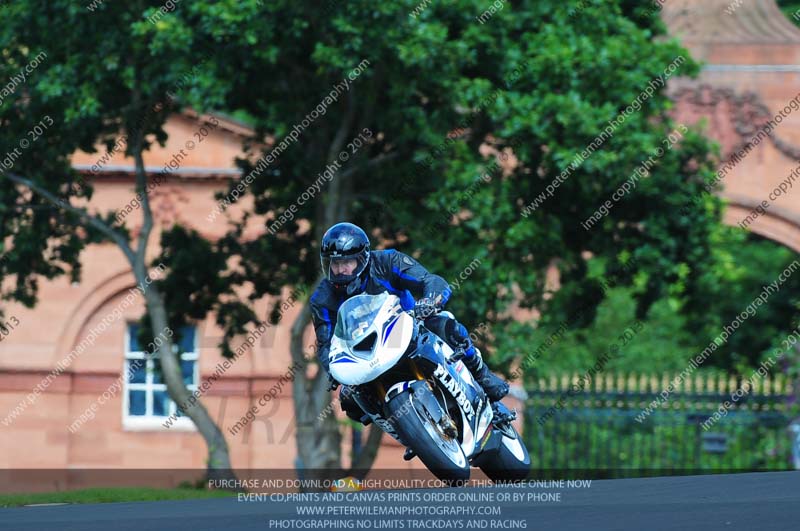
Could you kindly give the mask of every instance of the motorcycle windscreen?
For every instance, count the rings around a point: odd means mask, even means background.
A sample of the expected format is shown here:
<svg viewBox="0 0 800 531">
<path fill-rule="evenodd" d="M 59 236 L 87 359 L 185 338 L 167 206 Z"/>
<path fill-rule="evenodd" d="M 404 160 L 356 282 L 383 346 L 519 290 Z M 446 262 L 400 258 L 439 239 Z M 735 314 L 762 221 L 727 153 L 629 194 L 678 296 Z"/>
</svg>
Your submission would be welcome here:
<svg viewBox="0 0 800 531">
<path fill-rule="evenodd" d="M 361 294 L 346 300 L 339 309 L 334 335 L 344 341 L 352 350 L 355 355 L 364 358 L 371 356 L 378 336 L 374 323 L 381 309 L 390 295 L 386 291 L 378 295 Z"/>
</svg>

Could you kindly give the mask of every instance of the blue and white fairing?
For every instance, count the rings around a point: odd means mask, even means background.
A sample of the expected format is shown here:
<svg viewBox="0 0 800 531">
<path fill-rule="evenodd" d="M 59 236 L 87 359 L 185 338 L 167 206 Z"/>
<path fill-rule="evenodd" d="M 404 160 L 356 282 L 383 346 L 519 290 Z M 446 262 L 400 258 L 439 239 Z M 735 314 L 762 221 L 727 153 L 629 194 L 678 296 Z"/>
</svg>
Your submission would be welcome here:
<svg viewBox="0 0 800 531">
<path fill-rule="evenodd" d="M 334 379 L 345 385 L 358 385 L 372 381 L 395 365 L 407 350 L 414 333 L 414 319 L 401 308 L 400 298 L 385 292 L 379 295 L 362 294 L 347 299 L 338 310 L 337 321 L 331 342 L 329 370 Z"/>
<path fill-rule="evenodd" d="M 416 324 L 413 317 L 403 310 L 400 299 L 395 295 L 385 292 L 379 295 L 361 294 L 346 300 L 338 310 L 337 321 L 331 342 L 329 372 L 338 382 L 348 385 L 358 385 L 373 381 L 394 367 L 407 351 L 414 336 Z M 487 399 L 462 361 L 450 362 L 453 351 L 443 340 L 431 332 L 426 331 L 416 339 L 416 350 L 409 354 L 410 358 L 426 363 L 440 387 L 439 393 L 448 393 L 459 407 L 463 429 L 460 441 L 466 457 L 470 458 L 475 454 L 491 432 L 492 409 Z M 399 393 L 408 391 L 418 381 L 399 381 L 389 388 L 384 396 L 387 402 Z M 382 419 L 373 416 L 374 421 L 390 434 L 394 433 L 393 428 Z"/>
</svg>

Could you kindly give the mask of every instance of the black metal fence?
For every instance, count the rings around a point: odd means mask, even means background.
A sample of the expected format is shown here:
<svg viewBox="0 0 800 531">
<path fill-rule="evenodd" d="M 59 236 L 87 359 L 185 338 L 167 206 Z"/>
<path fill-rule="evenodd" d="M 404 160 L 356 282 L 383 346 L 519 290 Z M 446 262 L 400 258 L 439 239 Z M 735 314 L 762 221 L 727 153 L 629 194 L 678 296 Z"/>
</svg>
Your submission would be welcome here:
<svg viewBox="0 0 800 531">
<path fill-rule="evenodd" d="M 789 431 L 791 418 L 787 404 L 790 383 L 784 375 L 769 375 L 744 384 L 741 380 L 720 375 L 698 372 L 680 381 L 674 375 L 652 376 L 636 374 L 600 374 L 581 387 L 578 375 L 553 375 L 528 383 L 524 434 L 531 456 L 533 476 L 546 478 L 591 477 L 625 477 L 792 469 L 792 440 L 797 436 Z M 743 390 L 734 402 L 731 395 L 738 389 Z M 666 393 L 672 381 L 679 382 L 670 393 Z M 726 399 L 732 407 L 724 407 Z"/>
</svg>

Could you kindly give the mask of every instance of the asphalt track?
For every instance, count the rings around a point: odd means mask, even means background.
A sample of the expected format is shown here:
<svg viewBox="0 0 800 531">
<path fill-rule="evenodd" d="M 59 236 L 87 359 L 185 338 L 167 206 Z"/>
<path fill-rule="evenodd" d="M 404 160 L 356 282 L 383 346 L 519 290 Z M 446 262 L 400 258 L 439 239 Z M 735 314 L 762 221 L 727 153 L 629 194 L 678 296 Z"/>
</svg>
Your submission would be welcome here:
<svg viewBox="0 0 800 531">
<path fill-rule="evenodd" d="M 442 529 L 436 525 L 447 524 L 446 529 L 466 529 L 469 518 L 486 520 L 485 528 L 503 529 L 509 526 L 531 530 L 634 530 L 639 531 L 662 530 L 701 531 L 734 530 L 800 530 L 800 472 L 759 473 L 604 480 L 594 480 L 589 488 L 561 489 L 561 500 L 548 502 L 475 504 L 501 507 L 501 516 L 438 516 L 408 517 L 298 516 L 297 507 L 303 504 L 274 501 L 245 502 L 232 498 L 202 500 L 47 506 L 0 509 L 0 530 L 42 530 L 85 531 L 164 530 L 177 531 L 273 529 L 345 529 L 324 523 L 324 519 L 356 519 L 362 521 L 362 528 L 407 529 Z M 522 492 L 545 492 L 549 489 L 510 489 L 506 486 L 462 489 L 425 489 L 383 492 L 453 493 Z M 416 505 L 383 503 L 323 503 L 316 506 L 359 506 Z M 461 504 L 422 503 L 426 506 L 456 506 Z M 274 521 L 284 521 L 282 528 Z"/>
</svg>

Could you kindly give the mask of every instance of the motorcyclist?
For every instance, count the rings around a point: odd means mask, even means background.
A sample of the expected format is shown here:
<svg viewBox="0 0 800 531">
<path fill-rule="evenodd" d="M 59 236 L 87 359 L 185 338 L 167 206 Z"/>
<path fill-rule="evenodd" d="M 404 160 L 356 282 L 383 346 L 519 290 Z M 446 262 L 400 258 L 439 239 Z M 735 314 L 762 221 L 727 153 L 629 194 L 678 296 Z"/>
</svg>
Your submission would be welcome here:
<svg viewBox="0 0 800 531">
<path fill-rule="evenodd" d="M 361 293 L 378 294 L 386 291 L 399 297 L 404 310 L 414 309 L 416 315 L 425 317 L 424 325 L 455 349 L 464 349 L 463 362 L 484 390 L 490 401 L 498 401 L 509 392 L 509 384 L 491 372 L 482 360 L 481 352 L 473 345 L 466 328 L 448 312 L 439 313 L 451 295 L 448 283 L 441 277 L 430 273 L 413 258 L 393 249 L 370 251 L 370 242 L 365 232 L 354 224 L 343 222 L 332 226 L 323 235 L 320 252 L 321 265 L 324 277 L 309 300 L 317 339 L 317 355 L 331 382 L 331 388 L 335 389 L 339 384 L 329 373 L 329 356 L 330 344 L 340 305 L 348 298 Z M 351 418 L 368 425 L 369 418 L 353 399 L 344 385 L 339 394 L 342 409 Z"/>
</svg>

